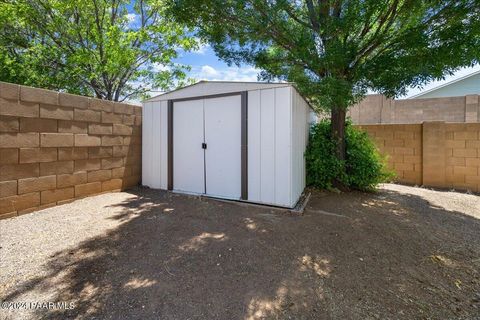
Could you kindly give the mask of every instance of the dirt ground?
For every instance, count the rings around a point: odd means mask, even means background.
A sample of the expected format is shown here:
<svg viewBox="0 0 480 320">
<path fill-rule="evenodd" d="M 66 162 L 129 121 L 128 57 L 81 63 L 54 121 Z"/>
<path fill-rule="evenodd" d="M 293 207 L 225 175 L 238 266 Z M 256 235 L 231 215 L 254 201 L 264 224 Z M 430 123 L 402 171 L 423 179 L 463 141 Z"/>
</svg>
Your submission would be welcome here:
<svg viewBox="0 0 480 320">
<path fill-rule="evenodd" d="M 436 191 L 396 185 L 384 185 L 376 194 L 314 192 L 303 217 L 265 208 L 250 207 L 158 191 L 140 189 L 129 192 L 106 194 L 84 199 L 65 205 L 10 219 L 0 221 L 0 298 L 3 302 L 0 318 L 13 319 L 340 319 L 480 319 L 480 196 Z M 15 302 L 65 302 L 70 309 L 27 305 L 11 306 Z"/>
</svg>

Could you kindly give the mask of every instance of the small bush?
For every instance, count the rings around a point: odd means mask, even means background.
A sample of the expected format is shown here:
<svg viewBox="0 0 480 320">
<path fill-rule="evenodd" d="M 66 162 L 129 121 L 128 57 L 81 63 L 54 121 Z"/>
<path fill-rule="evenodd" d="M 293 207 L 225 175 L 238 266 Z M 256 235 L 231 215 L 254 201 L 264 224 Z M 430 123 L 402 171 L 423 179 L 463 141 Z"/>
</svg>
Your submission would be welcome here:
<svg viewBox="0 0 480 320">
<path fill-rule="evenodd" d="M 350 122 L 347 122 L 346 129 L 346 161 L 340 161 L 335 157 L 336 144 L 331 137 L 330 120 L 323 120 L 312 127 L 309 140 L 309 144 L 306 151 L 307 183 L 308 185 L 324 189 L 332 189 L 334 181 L 338 181 L 347 187 L 366 191 L 375 189 L 379 183 L 386 182 L 392 179 L 394 175 L 386 166 L 386 160 L 378 151 L 376 147 L 366 133 L 353 127 Z"/>
</svg>

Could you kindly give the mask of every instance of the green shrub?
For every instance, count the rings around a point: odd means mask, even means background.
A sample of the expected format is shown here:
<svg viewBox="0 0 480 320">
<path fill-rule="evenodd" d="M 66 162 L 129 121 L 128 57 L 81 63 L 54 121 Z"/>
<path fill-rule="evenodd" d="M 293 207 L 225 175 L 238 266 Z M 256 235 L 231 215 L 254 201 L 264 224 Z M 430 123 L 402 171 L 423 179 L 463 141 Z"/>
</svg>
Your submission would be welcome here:
<svg viewBox="0 0 480 320">
<path fill-rule="evenodd" d="M 351 122 L 347 122 L 346 129 L 346 161 L 340 161 L 335 157 L 336 144 L 331 137 L 330 120 L 323 120 L 312 126 L 308 146 L 305 154 L 307 171 L 307 184 L 316 187 L 324 189 L 332 189 L 334 181 L 338 181 L 347 187 L 354 189 L 365 190 L 374 190 L 379 183 L 386 182 L 392 179 L 394 175 L 386 166 L 386 160 L 378 151 L 376 147 L 365 132 L 353 127 Z"/>
</svg>

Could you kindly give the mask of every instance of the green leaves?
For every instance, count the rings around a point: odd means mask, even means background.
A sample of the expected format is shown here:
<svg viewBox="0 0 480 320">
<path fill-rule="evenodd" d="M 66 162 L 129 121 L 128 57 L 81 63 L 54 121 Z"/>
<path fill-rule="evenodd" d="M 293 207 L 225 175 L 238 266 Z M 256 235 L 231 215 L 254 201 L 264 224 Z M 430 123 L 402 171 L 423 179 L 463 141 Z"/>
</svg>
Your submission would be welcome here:
<svg viewBox="0 0 480 320">
<path fill-rule="evenodd" d="M 391 96 L 402 95 L 408 86 L 421 86 L 430 80 L 440 78 L 460 67 L 479 62 L 480 53 L 480 0 L 355 0 L 303 1 L 283 0 L 170 0 L 169 10 L 177 19 L 197 28 L 200 35 L 209 42 L 220 57 L 229 63 L 250 63 L 264 70 L 263 79 L 277 79 L 295 82 L 300 90 L 315 107 L 324 109 L 341 108 L 346 109 L 363 97 L 369 89 Z"/>
<path fill-rule="evenodd" d="M 379 183 L 390 181 L 394 176 L 393 172 L 387 169 L 385 158 L 379 153 L 375 145 L 369 138 L 366 133 L 353 127 L 350 122 L 347 122 L 346 131 L 346 156 L 345 161 L 338 160 L 335 154 L 337 145 L 331 135 L 330 121 L 324 120 L 311 128 L 309 143 L 305 154 L 307 173 L 307 184 L 318 188 L 327 189 L 333 188 L 334 182 L 340 182 L 345 186 L 350 188 L 368 191 L 374 190 Z"/>
<path fill-rule="evenodd" d="M 87 95 L 110 100 L 122 100 L 143 97 L 153 86 L 165 89 L 181 85 L 185 76 L 184 67 L 173 62 L 180 50 L 190 50 L 197 45 L 189 30 L 185 26 L 174 21 L 165 15 L 165 2 L 158 0 L 129 1 L 125 0 L 89 0 L 85 1 L 65 0 L 61 1 L 49 0 L 28 1 L 24 0 L 11 0 L 0 4 L 0 21 L 4 27 L 0 31 L 0 80 L 19 83 Z"/>
<path fill-rule="evenodd" d="M 344 181 L 346 173 L 344 170 L 344 163 L 335 157 L 336 144 L 331 136 L 330 121 L 322 121 L 311 128 L 308 147 L 305 153 L 306 169 L 307 173 L 306 178 L 307 185 L 323 189 L 332 189 L 335 180 Z"/>
<path fill-rule="evenodd" d="M 347 108 L 359 101 L 370 90 L 385 94 L 390 97 L 402 95 L 409 86 L 421 86 L 434 79 L 439 79 L 461 67 L 478 63 L 480 59 L 480 0 L 267 0 L 169 0 L 169 11 L 176 19 L 196 28 L 200 36 L 210 44 L 220 58 L 231 64 L 250 63 L 263 70 L 260 76 L 265 80 L 284 80 L 295 82 L 298 89 L 317 110 L 334 110 L 336 115 L 344 114 Z M 317 175 L 309 178 L 315 181 L 335 171 L 336 165 L 331 164 Z M 336 152 L 326 145 L 327 154 L 338 154 L 340 160 L 344 158 L 344 144 L 339 141 Z M 334 130 L 344 132 L 343 116 Z M 312 163 L 325 161 L 317 158 L 311 158 Z M 361 182 L 345 182 L 356 184 Z"/>
</svg>

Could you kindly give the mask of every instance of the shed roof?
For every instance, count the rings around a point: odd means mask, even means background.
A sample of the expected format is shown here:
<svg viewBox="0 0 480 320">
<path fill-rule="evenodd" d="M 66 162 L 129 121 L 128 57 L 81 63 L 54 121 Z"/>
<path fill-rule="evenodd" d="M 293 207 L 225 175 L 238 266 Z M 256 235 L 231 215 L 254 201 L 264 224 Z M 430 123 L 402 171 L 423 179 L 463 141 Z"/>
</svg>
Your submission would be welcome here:
<svg viewBox="0 0 480 320">
<path fill-rule="evenodd" d="M 227 93 L 244 91 L 264 89 L 293 86 L 293 84 L 286 82 L 278 83 L 256 82 L 221 81 L 206 81 L 202 80 L 194 84 L 181 88 L 164 93 L 148 99 L 142 102 L 161 101 L 175 99 L 192 97 Z"/>
</svg>

